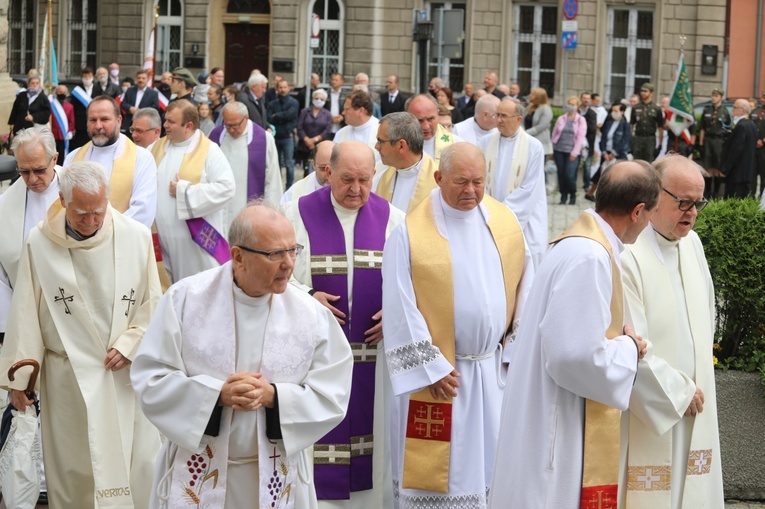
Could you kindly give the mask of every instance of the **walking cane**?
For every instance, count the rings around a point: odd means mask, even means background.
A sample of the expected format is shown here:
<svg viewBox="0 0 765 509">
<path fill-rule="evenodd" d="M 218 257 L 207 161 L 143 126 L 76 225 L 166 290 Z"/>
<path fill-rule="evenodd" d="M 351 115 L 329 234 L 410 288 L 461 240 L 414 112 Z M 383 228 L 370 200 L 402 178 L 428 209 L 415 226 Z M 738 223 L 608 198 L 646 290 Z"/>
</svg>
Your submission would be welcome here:
<svg viewBox="0 0 765 509">
<path fill-rule="evenodd" d="M 27 366 L 32 366 L 33 368 L 32 374 L 29 380 L 27 388 L 25 392 L 26 396 L 32 401 L 35 397 L 34 389 L 39 371 L 39 364 L 36 360 L 30 359 L 25 359 L 15 363 L 9 368 L 8 377 L 10 381 L 14 381 L 15 377 L 14 376 L 16 371 L 21 368 Z"/>
</svg>

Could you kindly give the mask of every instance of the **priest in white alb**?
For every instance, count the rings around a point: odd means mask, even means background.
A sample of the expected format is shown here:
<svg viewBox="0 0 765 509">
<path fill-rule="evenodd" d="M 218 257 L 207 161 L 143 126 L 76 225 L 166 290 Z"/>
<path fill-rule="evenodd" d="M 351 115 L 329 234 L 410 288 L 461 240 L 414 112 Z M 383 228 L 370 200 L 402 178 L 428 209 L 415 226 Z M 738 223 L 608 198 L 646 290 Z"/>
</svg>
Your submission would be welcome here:
<svg viewBox="0 0 765 509">
<path fill-rule="evenodd" d="M 30 368 L 19 369 L 13 382 L 8 377 L 9 367 L 20 360 L 33 359 L 41 368 L 39 380 L 30 380 L 40 394 L 43 450 L 49 501 L 52 507 L 81 508 L 147 508 L 154 462 L 160 442 L 159 434 L 143 415 L 130 382 L 131 363 L 161 293 L 149 229 L 109 207 L 109 180 L 100 164 L 87 161 L 70 164 L 59 176 L 61 206 L 51 208 L 46 219 L 29 233 L 19 265 L 10 319 L 0 359 L 0 386 L 11 391 L 12 404 L 22 409 L 34 403 L 24 394 L 31 377 Z"/>
<path fill-rule="evenodd" d="M 373 191 L 403 212 L 409 212 L 422 202 L 436 186 L 434 175 L 439 165 L 428 155 L 423 152 L 422 130 L 414 116 L 404 112 L 397 112 L 386 115 L 381 121 L 378 129 L 376 150 L 380 153 L 381 161 L 385 168 L 374 178 Z"/>
<path fill-rule="evenodd" d="M 705 206 L 703 169 L 687 158 L 674 154 L 654 162 L 662 177 L 662 187 L 657 210 L 649 225 L 622 255 L 626 299 L 636 332 L 649 342 L 648 355 L 639 363 L 637 380 L 633 388 L 628 411 L 622 414 L 621 441 L 622 447 L 619 506 L 626 509 L 655 508 L 659 509 L 722 508 L 724 503 L 712 346 L 714 341 L 715 317 L 714 288 L 700 239 L 692 229 L 698 213 Z"/>
<path fill-rule="evenodd" d="M 11 148 L 16 158 L 16 164 L 21 177 L 10 188 L 0 195 L 0 216 L 3 222 L 0 226 L 0 343 L 8 321 L 19 261 L 27 235 L 44 218 L 50 205 L 58 200 L 59 185 L 57 173 L 62 169 L 56 165 L 57 156 L 55 140 L 50 129 L 46 127 L 36 127 L 19 131 L 13 139 Z"/>
<path fill-rule="evenodd" d="M 374 508 L 392 507 L 393 501 L 390 464 L 389 425 L 390 384 L 380 342 L 382 338 L 381 312 L 382 306 L 382 254 L 385 242 L 393 228 L 403 221 L 405 214 L 371 192 L 374 169 L 374 153 L 365 143 L 349 140 L 335 146 L 327 172 L 330 184 L 314 193 L 284 205 L 285 214 L 295 228 L 297 242 L 304 246 L 305 255 L 296 260 L 294 275 L 300 286 L 334 313 L 354 353 L 353 383 L 348 413 L 344 421 L 314 445 L 314 475 L 320 508 Z"/>
<path fill-rule="evenodd" d="M 438 105 L 434 97 L 429 94 L 418 94 L 409 98 L 405 104 L 405 111 L 415 116 L 421 128 L 423 139 L 423 149 L 424 153 L 431 157 L 438 165 L 443 150 L 450 145 L 463 140 L 448 131 L 438 123 Z"/>
<path fill-rule="evenodd" d="M 93 161 L 99 163 L 105 170 L 110 179 L 110 190 L 109 200 L 112 207 L 124 214 L 151 228 L 154 221 L 157 204 L 156 166 L 150 152 L 136 144 L 120 132 L 122 118 L 116 101 L 106 94 L 94 97 L 87 108 L 87 127 L 90 141 L 68 154 L 63 166 L 80 161 Z"/>
<path fill-rule="evenodd" d="M 496 116 L 497 108 L 501 100 L 492 94 L 487 94 L 480 98 L 475 104 L 475 115 L 463 121 L 456 124 L 453 129 L 453 133 L 458 136 L 464 141 L 480 146 L 479 142 L 483 137 L 497 133 L 497 123 Z"/>
<path fill-rule="evenodd" d="M 349 399 L 353 363 L 351 349 L 332 313 L 303 291 L 287 283 L 302 246 L 296 243 L 293 228 L 281 212 L 256 202 L 241 211 L 230 226 L 231 262 L 188 278 L 171 287 L 161 299 L 143 343 L 135 359 L 131 377 L 146 415 L 167 438 L 160 451 L 149 508 L 207 507 L 211 509 L 234 508 L 280 508 L 315 509 L 317 505 L 307 448 L 337 425 L 344 418 Z"/>
<path fill-rule="evenodd" d="M 508 208 L 484 194 L 485 162 L 479 148 L 464 142 L 445 148 L 436 177 L 438 187 L 393 231 L 385 246 L 383 260 L 383 342 L 394 395 L 391 407 L 391 443 L 394 495 L 397 508 L 431 507 L 485 509 L 499 431 L 499 415 L 510 348 L 534 271 L 518 220 Z"/>
<path fill-rule="evenodd" d="M 314 170 L 307 176 L 296 182 L 284 193 L 279 201 L 280 205 L 284 204 L 291 201 L 296 202 L 302 197 L 320 189 L 327 184 L 327 176 L 326 172 L 335 143 L 333 141 L 325 140 L 316 145 L 313 158 L 311 162 Z"/>
<path fill-rule="evenodd" d="M 605 172 L 600 182 L 595 210 L 587 210 L 556 239 L 537 270 L 517 334 L 502 405 L 501 424 L 489 504 L 490 509 L 522 508 L 527 509 L 599 509 L 616 506 L 619 463 L 619 412 L 627 408 L 640 357 L 644 356 L 646 343 L 625 324 L 624 303 L 619 255 L 626 243 L 632 243 L 647 224 L 656 207 L 660 186 L 658 174 L 645 161 L 618 163 Z"/>
<path fill-rule="evenodd" d="M 228 161 L 219 147 L 210 141 L 199 128 L 199 117 L 195 106 L 188 101 L 176 101 L 168 105 L 164 125 L 167 135 L 155 143 L 152 150 L 157 166 L 158 201 L 157 206 L 156 225 L 163 263 L 170 280 L 174 283 L 183 278 L 226 263 L 230 258 L 226 234 L 230 220 L 228 216 L 228 205 L 235 195 L 235 179 Z"/>
<path fill-rule="evenodd" d="M 379 120 L 373 116 L 373 104 L 369 94 L 361 90 L 354 90 L 346 97 L 343 110 L 342 112 L 346 125 L 338 131 L 333 139 L 334 143 L 341 143 L 348 140 L 352 140 L 359 141 L 366 144 L 371 148 L 375 150 L 376 136 L 377 131 L 379 124 Z M 375 158 L 379 161 L 379 154 L 375 151 Z"/>
<path fill-rule="evenodd" d="M 274 138 L 261 127 L 250 120 L 246 104 L 234 101 L 226 104 L 221 111 L 223 119 L 222 124 L 214 128 L 210 133 L 210 140 L 219 146 L 229 162 L 235 181 L 235 193 L 233 198 L 228 201 L 227 214 L 229 223 L 249 201 L 263 197 L 271 203 L 277 203 L 283 194 L 283 187 L 278 155 Z"/>
<path fill-rule="evenodd" d="M 525 115 L 525 108 L 517 99 L 505 98 L 497 107 L 497 133 L 482 138 L 479 144 L 487 158 L 487 194 L 504 203 L 513 211 L 521 224 L 536 267 L 538 266 L 547 248 L 548 237 L 547 202 L 544 167 L 544 151 L 541 143 L 535 138 L 527 134 L 521 126 Z"/>
</svg>

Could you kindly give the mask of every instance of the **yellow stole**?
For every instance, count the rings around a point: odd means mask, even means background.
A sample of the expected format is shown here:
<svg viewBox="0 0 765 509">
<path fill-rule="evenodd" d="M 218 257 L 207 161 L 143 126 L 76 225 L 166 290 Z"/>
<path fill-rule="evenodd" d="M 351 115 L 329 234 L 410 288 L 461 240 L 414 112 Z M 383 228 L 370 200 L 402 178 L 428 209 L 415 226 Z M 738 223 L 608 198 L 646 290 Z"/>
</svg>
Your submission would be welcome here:
<svg viewBox="0 0 765 509">
<path fill-rule="evenodd" d="M 617 491 L 619 470 L 620 424 L 620 411 L 616 409 L 591 400 L 586 400 L 585 413 L 584 452 L 582 486 L 582 508 L 589 507 L 588 503 L 603 498 L 607 493 L 613 501 L 617 500 Z M 609 241 L 593 216 L 588 213 L 584 213 L 558 237 L 550 243 L 554 244 L 568 237 L 584 237 L 599 243 L 605 248 L 609 255 L 612 267 L 612 293 L 610 305 L 611 322 L 604 334 L 608 340 L 623 334 L 623 294 L 621 274 Z"/>
<path fill-rule="evenodd" d="M 447 147 L 455 142 L 454 135 L 446 130 L 440 123 L 437 127 L 435 135 L 434 158 L 437 164 L 440 160 L 441 152 Z"/>
<path fill-rule="evenodd" d="M 432 190 L 437 186 L 434 174 L 438 167 L 437 163 L 429 156 L 423 152 L 422 157 L 423 157 L 418 176 L 414 194 L 410 201 L 407 212 L 411 212 L 422 202 L 427 198 Z M 381 177 L 376 190 L 376 194 L 391 203 L 396 179 L 397 169 L 389 167 Z"/>
<path fill-rule="evenodd" d="M 406 221 L 409 238 L 413 285 L 418 308 L 425 320 L 433 343 L 450 363 L 455 367 L 454 308 L 454 293 L 449 242 L 439 232 L 435 222 L 431 195 L 406 216 Z M 402 487 L 407 488 L 448 493 L 452 400 L 433 399 L 428 388 L 409 395 L 409 401 Z M 521 228 L 514 215 L 504 205 L 488 196 L 484 196 L 483 202 L 489 213 L 488 226 L 501 260 L 507 305 L 506 330 L 513 321 L 517 288 L 523 273 L 525 257 L 525 246 Z M 418 432 L 416 428 L 423 428 L 424 423 L 426 432 Z"/>
<path fill-rule="evenodd" d="M 206 158 L 211 142 L 209 138 L 204 135 L 200 131 L 200 137 L 195 148 L 190 152 L 184 155 L 179 173 L 180 179 L 186 180 L 194 184 L 199 183 L 203 171 Z M 169 288 L 172 284 L 163 263 L 156 223 L 152 224 L 152 236 L 154 244 L 155 254 L 156 261 L 163 293 Z M 158 169 L 167 149 L 167 145 L 169 141 L 167 137 L 163 137 L 154 144 L 151 151 Z"/>
<path fill-rule="evenodd" d="M 137 149 L 135 144 L 129 139 L 125 139 L 124 149 L 122 155 L 114 160 L 110 180 L 110 190 L 109 201 L 112 207 L 123 214 L 129 207 L 132 194 L 133 181 L 137 159 Z M 92 146 L 92 142 L 88 142 L 77 152 L 73 158 L 72 162 L 84 161 L 86 155 Z"/>
</svg>

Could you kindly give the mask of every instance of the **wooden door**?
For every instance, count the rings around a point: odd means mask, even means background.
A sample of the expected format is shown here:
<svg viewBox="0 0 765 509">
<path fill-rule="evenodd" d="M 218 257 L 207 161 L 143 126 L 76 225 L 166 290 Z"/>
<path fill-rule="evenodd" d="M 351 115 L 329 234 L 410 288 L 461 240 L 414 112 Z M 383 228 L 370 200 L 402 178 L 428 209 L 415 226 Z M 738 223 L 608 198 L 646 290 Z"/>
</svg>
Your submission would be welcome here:
<svg viewBox="0 0 765 509">
<path fill-rule="evenodd" d="M 270 25 L 266 24 L 225 24 L 226 39 L 225 46 L 226 59 L 225 63 L 226 83 L 233 83 L 246 82 L 249 78 L 252 69 L 259 69 L 264 75 L 268 75 L 269 67 Z"/>
</svg>

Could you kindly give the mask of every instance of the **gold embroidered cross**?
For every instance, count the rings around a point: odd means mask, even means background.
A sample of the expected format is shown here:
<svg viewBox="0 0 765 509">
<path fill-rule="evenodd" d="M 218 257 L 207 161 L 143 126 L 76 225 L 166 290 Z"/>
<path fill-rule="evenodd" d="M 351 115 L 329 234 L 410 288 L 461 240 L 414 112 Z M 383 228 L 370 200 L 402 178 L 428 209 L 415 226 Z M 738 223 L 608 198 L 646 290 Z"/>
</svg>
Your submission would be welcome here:
<svg viewBox="0 0 765 509">
<path fill-rule="evenodd" d="M 437 408 L 433 410 L 433 405 L 427 405 L 427 411 L 422 406 L 417 410 L 414 422 L 417 426 L 416 428 L 419 434 L 423 434 L 424 431 L 425 438 L 431 438 L 432 434 L 436 436 L 440 435 L 443 429 L 442 427 L 445 423 L 442 411 Z"/>
<path fill-rule="evenodd" d="M 202 227 L 199 233 L 199 238 L 203 245 L 203 248 L 208 251 L 214 249 L 216 245 L 219 238 L 219 235 L 211 225 L 206 225 Z"/>
</svg>

